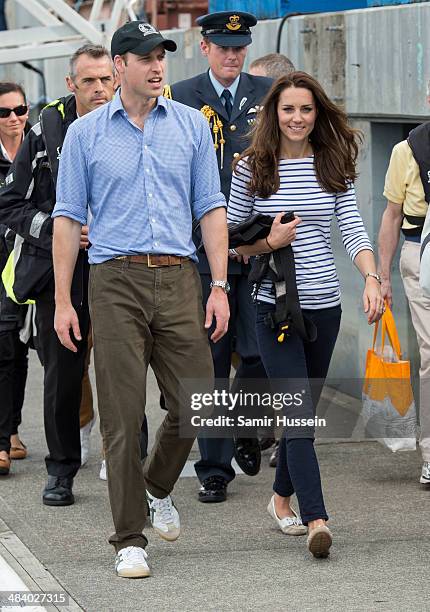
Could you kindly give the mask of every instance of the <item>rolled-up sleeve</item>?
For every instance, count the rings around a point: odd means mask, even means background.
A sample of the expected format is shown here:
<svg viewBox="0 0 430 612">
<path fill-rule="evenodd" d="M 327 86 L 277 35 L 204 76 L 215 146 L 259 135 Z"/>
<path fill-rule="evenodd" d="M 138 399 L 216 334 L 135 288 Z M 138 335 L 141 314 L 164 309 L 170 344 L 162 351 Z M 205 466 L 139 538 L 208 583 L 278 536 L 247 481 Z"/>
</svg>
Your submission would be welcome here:
<svg viewBox="0 0 430 612">
<path fill-rule="evenodd" d="M 390 201 L 396 204 L 403 204 L 406 196 L 407 186 L 407 181 L 409 161 L 408 157 L 411 155 L 411 151 L 407 141 L 403 141 L 394 146 L 391 156 L 388 169 L 386 175 L 383 195 Z"/>
<path fill-rule="evenodd" d="M 222 207 L 226 208 L 226 201 L 224 196 L 221 191 L 220 179 L 216 155 L 209 126 L 205 118 L 199 114 L 196 114 L 196 119 L 199 140 L 197 150 L 193 160 L 192 171 L 192 192 L 191 205 L 194 218 L 199 220 L 208 212 L 216 208 Z"/>
<path fill-rule="evenodd" d="M 84 225 L 87 223 L 87 219 L 89 198 L 89 189 L 87 167 L 85 152 L 85 144 L 82 140 L 82 136 L 79 124 L 79 120 L 69 127 L 64 141 L 60 161 L 57 181 L 56 202 L 52 215 L 53 218 L 63 216 L 70 218 Z"/>
</svg>

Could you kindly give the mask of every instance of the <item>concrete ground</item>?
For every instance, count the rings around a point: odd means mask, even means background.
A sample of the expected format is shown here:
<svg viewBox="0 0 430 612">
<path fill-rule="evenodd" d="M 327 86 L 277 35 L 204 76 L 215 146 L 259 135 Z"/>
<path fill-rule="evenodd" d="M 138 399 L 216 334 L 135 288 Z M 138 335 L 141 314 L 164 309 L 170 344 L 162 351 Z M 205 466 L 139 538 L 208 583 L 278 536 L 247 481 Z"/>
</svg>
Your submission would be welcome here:
<svg viewBox="0 0 430 612">
<path fill-rule="evenodd" d="M 31 590 L 58 590 L 67 592 L 72 598 L 68 609 L 96 612 L 137 611 L 245 611 L 369 610 L 388 611 L 429 609 L 428 577 L 430 556 L 430 491 L 419 485 L 420 458 L 418 453 L 393 454 L 375 442 L 325 442 L 317 446 L 326 502 L 335 539 L 330 559 L 314 560 L 307 551 L 304 537 L 288 537 L 277 531 L 266 510 L 274 474 L 265 454 L 261 473 L 256 477 L 238 476 L 230 486 L 228 503 L 204 506 L 197 501 L 198 482 L 195 477 L 180 478 L 174 497 L 180 512 L 183 531 L 176 543 L 163 542 L 148 528 L 149 543 L 148 550 L 153 576 L 142 581 L 116 578 L 113 567 L 113 550 L 107 542 L 112 527 L 106 483 L 98 479 L 100 460 L 100 435 L 94 431 L 90 462 L 79 473 L 75 482 L 76 505 L 63 508 L 51 508 L 41 505 L 41 493 L 45 480 L 44 456 L 46 452 L 42 423 L 42 371 L 33 354 L 21 432 L 30 454 L 26 460 L 14 463 L 11 475 L 0 480 L 0 555 Z M 162 415 L 157 407 L 158 395 L 154 379 L 150 377 L 149 406 L 150 428 L 152 435 Z M 339 420 L 347 417 L 349 407 L 340 405 Z M 0 572 L 0 589 L 5 587 L 6 573 Z"/>
</svg>

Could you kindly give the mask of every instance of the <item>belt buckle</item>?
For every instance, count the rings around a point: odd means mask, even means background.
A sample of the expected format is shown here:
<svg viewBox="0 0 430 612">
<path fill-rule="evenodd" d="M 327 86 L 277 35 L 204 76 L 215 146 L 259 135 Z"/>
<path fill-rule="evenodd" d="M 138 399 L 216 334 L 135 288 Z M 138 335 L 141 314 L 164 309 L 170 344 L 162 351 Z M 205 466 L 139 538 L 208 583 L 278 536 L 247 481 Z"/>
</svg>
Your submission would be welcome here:
<svg viewBox="0 0 430 612">
<path fill-rule="evenodd" d="M 159 267 L 159 265 L 151 263 L 151 259 L 152 255 L 151 254 L 147 254 L 147 263 L 148 267 L 152 268 L 153 267 Z"/>
</svg>

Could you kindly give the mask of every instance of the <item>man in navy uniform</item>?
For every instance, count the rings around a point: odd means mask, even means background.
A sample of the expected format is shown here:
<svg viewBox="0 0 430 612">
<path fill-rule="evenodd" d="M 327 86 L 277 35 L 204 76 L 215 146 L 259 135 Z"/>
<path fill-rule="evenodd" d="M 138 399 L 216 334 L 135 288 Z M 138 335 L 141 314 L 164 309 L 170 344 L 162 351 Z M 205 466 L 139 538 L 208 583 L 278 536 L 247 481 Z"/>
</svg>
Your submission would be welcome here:
<svg viewBox="0 0 430 612">
<path fill-rule="evenodd" d="M 264 77 L 252 76 L 242 71 L 248 46 L 252 41 L 250 28 L 258 22 L 252 14 L 238 11 L 214 13 L 197 18 L 197 23 L 202 29 L 201 51 L 208 61 L 209 71 L 167 87 L 165 93 L 168 97 L 200 110 L 207 118 L 212 131 L 214 144 L 217 154 L 222 190 L 227 200 L 229 199 L 232 168 L 232 160 L 246 148 L 248 141 L 244 136 L 249 132 L 263 98 L 270 88 L 272 80 Z M 216 344 L 211 343 L 216 379 L 229 379 L 233 350 L 241 357 L 234 384 L 240 389 L 240 379 L 265 378 L 266 374 L 259 357 L 255 333 L 254 309 L 247 279 L 249 269 L 248 262 L 233 253 L 229 259 L 228 278 L 230 289 L 229 299 L 231 316 L 228 333 Z M 201 459 L 194 466 L 202 486 L 198 495 L 201 502 L 221 502 L 226 500 L 227 484 L 236 476 L 231 464 L 233 454 L 245 474 L 254 475 L 259 471 L 261 457 L 258 439 L 237 439 L 234 446 L 232 439 L 208 438 L 198 437 Z M 211 275 L 206 256 L 199 253 L 199 270 L 202 282 L 204 304 L 210 294 Z"/>
</svg>

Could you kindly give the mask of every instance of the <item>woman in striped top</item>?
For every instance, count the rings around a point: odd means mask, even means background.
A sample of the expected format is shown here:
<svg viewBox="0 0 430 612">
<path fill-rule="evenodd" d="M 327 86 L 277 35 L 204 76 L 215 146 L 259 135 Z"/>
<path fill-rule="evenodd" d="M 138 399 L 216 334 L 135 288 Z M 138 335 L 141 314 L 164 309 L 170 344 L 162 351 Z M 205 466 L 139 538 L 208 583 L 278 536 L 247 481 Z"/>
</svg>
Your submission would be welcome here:
<svg viewBox="0 0 430 612">
<path fill-rule="evenodd" d="M 268 253 L 291 244 L 294 253 L 298 291 L 302 313 L 313 321 L 317 329 L 317 338 L 313 343 L 303 341 L 293 329 L 284 343 L 278 343 L 273 330 L 265 324 L 266 315 L 275 311 L 275 296 L 272 281 L 265 279 L 257 294 L 257 335 L 261 356 L 268 375 L 272 379 L 306 379 L 317 379 L 310 390 L 309 401 L 303 400 L 302 415 L 314 414 L 329 366 L 339 329 L 341 313 L 339 284 L 330 243 L 330 227 L 333 216 L 337 219 L 346 251 L 365 279 L 363 305 L 369 324 L 379 319 L 384 309 L 372 248 L 356 205 L 354 187 L 358 132 L 349 127 L 345 113 L 329 100 L 319 83 L 305 72 L 295 72 L 276 80 L 266 98 L 255 128 L 251 145 L 235 162 L 228 212 L 228 222 L 240 222 L 256 212 L 272 215 L 274 219 L 270 235 L 252 245 L 238 248 L 238 254 L 250 256 Z M 281 440 L 273 495 L 268 506 L 269 512 L 284 533 L 298 535 L 308 531 L 308 548 L 315 557 L 327 557 L 333 536 L 325 523 L 328 519 L 324 505 L 318 464 L 313 444 L 313 430 L 305 429 L 300 433 L 287 427 Z M 303 525 L 289 503 L 294 491 L 297 495 Z M 295 213 L 295 220 L 282 225 L 281 217 L 288 211 Z"/>
</svg>

